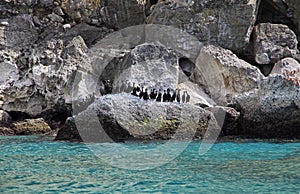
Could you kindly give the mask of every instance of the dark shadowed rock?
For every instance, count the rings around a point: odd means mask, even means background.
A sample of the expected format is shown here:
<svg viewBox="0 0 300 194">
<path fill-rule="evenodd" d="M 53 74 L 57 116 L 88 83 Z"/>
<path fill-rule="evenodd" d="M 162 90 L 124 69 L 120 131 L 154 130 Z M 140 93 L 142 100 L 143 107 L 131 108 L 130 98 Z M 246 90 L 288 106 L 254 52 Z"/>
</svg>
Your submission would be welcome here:
<svg viewBox="0 0 300 194">
<path fill-rule="evenodd" d="M 12 120 L 11 116 L 5 111 L 1 110 L 0 111 L 0 126 L 9 126 L 11 124 Z"/>
<path fill-rule="evenodd" d="M 216 106 L 214 107 L 208 107 L 204 109 L 207 110 L 213 113 L 219 125 L 222 129 L 222 132 L 224 136 L 233 135 L 238 135 L 240 131 L 239 132 L 238 120 L 240 116 L 240 113 L 238 112 L 233 108 L 229 107 Z"/>
<path fill-rule="evenodd" d="M 139 98 L 126 94 L 117 94 L 113 95 L 106 95 L 97 100 L 84 111 L 82 112 L 73 119 L 69 119 L 65 126 L 58 132 L 56 140 L 81 140 L 89 142 L 110 142 L 132 139 L 196 139 L 205 137 L 208 138 L 218 137 L 220 130 L 216 120 L 212 113 L 201 108 L 190 104 L 164 103 L 140 100 Z M 75 125 L 78 130 L 75 130 Z M 78 135 L 80 133 L 80 139 Z"/>
</svg>

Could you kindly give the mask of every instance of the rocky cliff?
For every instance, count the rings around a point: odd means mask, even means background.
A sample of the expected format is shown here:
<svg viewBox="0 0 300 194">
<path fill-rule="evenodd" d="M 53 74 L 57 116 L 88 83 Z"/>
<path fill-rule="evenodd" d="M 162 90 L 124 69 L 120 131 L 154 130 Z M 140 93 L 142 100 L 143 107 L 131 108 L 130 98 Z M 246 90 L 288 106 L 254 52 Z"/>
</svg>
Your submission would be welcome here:
<svg viewBox="0 0 300 194">
<path fill-rule="evenodd" d="M 214 120 L 221 129 L 222 135 L 238 135 L 256 137 L 278 137 L 299 138 L 300 123 L 299 110 L 299 97 L 300 75 L 299 54 L 300 12 L 298 0 L 241 0 L 227 0 L 223 1 L 201 0 L 188 1 L 178 0 L 149 1 L 131 0 L 118 1 L 113 0 L 5 0 L 0 2 L 0 108 L 4 115 L 1 124 L 0 134 L 19 134 L 14 126 L 21 122 L 28 123 L 29 119 L 43 118 L 45 133 L 49 133 L 49 126 L 53 130 L 61 128 L 57 139 L 79 139 L 76 123 L 76 118 L 88 119 L 87 110 L 97 111 L 97 120 L 104 126 L 104 130 L 113 139 L 120 140 L 128 138 L 158 139 L 172 139 L 173 132 L 177 130 L 166 118 L 172 114 L 177 123 L 186 123 L 191 117 L 196 118 L 195 125 Z M 167 88 L 178 89 L 183 93 L 187 92 L 190 97 L 190 102 L 179 104 L 157 103 L 138 100 L 119 93 L 132 91 L 133 83 L 139 84 L 145 88 L 166 90 Z M 139 129 L 152 129 L 156 131 L 147 135 L 137 135 L 128 129 L 137 130 L 134 125 L 124 125 L 125 119 L 130 123 L 138 123 Z M 202 128 L 186 126 L 187 131 L 195 131 L 195 138 L 203 137 L 208 128 Z M 100 97 L 106 93 L 102 80 L 110 80 L 112 85 L 112 95 Z M 160 114 L 164 119 L 157 125 L 153 126 L 152 115 Z M 40 133 L 39 130 L 28 130 L 25 134 Z M 225 115 L 221 122 L 218 115 L 221 111 Z M 123 119 L 121 125 L 115 115 Z M 104 104 L 116 102 L 108 107 Z M 199 119 L 210 115 L 210 119 Z M 129 102 L 124 105 L 118 101 Z M 149 121 L 143 123 L 143 117 Z"/>
</svg>

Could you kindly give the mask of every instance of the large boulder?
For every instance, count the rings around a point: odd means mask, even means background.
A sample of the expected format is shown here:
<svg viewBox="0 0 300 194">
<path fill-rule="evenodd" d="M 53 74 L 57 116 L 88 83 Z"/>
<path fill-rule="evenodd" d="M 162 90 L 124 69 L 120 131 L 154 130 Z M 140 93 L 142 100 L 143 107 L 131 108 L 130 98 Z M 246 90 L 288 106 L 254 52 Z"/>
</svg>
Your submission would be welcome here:
<svg viewBox="0 0 300 194">
<path fill-rule="evenodd" d="M 297 45 L 298 43 L 297 38 L 294 32 L 288 28 L 288 26 L 280 24 L 262 23 L 255 26 L 254 31 L 254 51 L 255 61 L 259 64 L 264 64 L 275 63 L 281 59 L 288 57 L 295 57 L 297 53 Z"/>
<path fill-rule="evenodd" d="M 278 23 L 287 25 L 297 34 L 298 38 L 298 42 L 300 41 L 299 37 L 300 31 L 300 5 L 298 0 L 283 0 L 285 1 L 277 0 L 263 0 L 265 1 L 261 1 L 260 8 L 261 10 L 258 16 L 259 22 L 268 22 L 276 24 Z"/>
<path fill-rule="evenodd" d="M 259 70 L 259 69 L 244 61 L 240 59 L 234 54 L 229 50 L 218 47 L 211 45 L 203 47 L 197 60 L 196 65 L 196 70 L 192 78 L 205 88 L 209 95 L 217 104 L 221 105 L 225 105 L 231 102 L 232 97 L 238 94 L 246 92 L 258 87 L 260 81 L 263 77 Z"/>
<path fill-rule="evenodd" d="M 101 40 L 90 49 L 89 54 L 91 65 L 88 69 L 92 69 L 89 76 L 81 77 L 79 83 L 74 87 L 78 87 L 78 96 L 85 96 L 86 93 L 92 94 L 97 93 L 100 89 L 92 86 L 98 84 L 98 80 L 111 80 L 113 83 L 113 93 L 126 92 L 131 92 L 133 84 L 140 85 L 149 90 L 152 88 L 165 90 L 168 88 L 175 89 L 177 88 L 188 91 L 191 97 L 191 104 L 202 103 L 209 105 L 212 104 L 199 86 L 189 81 L 189 77 L 195 67 L 194 63 L 202 45 L 199 41 L 194 39 L 187 33 L 180 33 L 172 39 L 179 41 L 171 41 L 172 37 L 167 37 L 167 30 L 175 29 L 170 27 L 165 28 L 158 25 L 142 25 L 126 29 L 116 32 Z M 185 37 L 190 37 L 190 42 L 187 43 L 186 47 L 182 47 L 182 42 L 177 39 L 179 35 Z M 189 61 L 188 65 L 181 61 Z M 139 35 L 139 31 L 146 32 Z M 158 36 L 160 30 L 162 37 Z M 87 87 L 79 87 L 84 84 Z M 191 69 L 187 66 L 193 66 Z M 181 56 L 188 56 L 188 58 Z"/>
<path fill-rule="evenodd" d="M 219 134 L 221 129 L 212 113 L 201 108 L 190 104 L 168 103 L 149 101 L 145 101 L 131 95 L 122 93 L 122 94 L 106 95 L 97 100 L 86 109 L 75 117 L 68 119 L 66 125 L 58 132 L 56 140 L 79 140 L 95 142 L 104 142 L 119 141 L 133 139 L 181 139 L 216 138 Z"/>
<path fill-rule="evenodd" d="M 173 1 L 177 3 L 164 3 L 164 2 L 157 4 L 151 14 L 147 19 L 147 23 L 152 24 L 159 24 L 173 26 L 191 34 L 203 42 L 209 42 L 239 52 L 246 47 L 249 42 L 251 33 L 256 19 L 256 15 L 259 2 L 255 0 L 245 1 L 210 1 L 197 0 L 186 3 L 183 1 Z"/>
<path fill-rule="evenodd" d="M 234 106 L 241 114 L 240 122 L 241 130 L 241 134 L 252 137 L 267 138 L 300 138 L 300 122 L 299 118 L 300 114 L 300 88 L 295 82 L 282 75 L 272 74 L 262 82 L 260 88 L 250 92 L 236 96 L 234 100 Z"/>
<path fill-rule="evenodd" d="M 127 80 L 132 83 L 140 84 L 146 88 L 152 87 L 165 89 L 170 87 L 174 89 L 177 88 L 178 80 L 179 69 L 178 58 L 175 52 L 166 48 L 163 46 L 145 43 L 136 47 L 126 56 L 124 61 L 116 67 L 108 65 L 102 75 L 110 77 L 110 73 L 113 73 L 112 81 L 113 80 L 120 83 L 123 81 Z"/>
</svg>

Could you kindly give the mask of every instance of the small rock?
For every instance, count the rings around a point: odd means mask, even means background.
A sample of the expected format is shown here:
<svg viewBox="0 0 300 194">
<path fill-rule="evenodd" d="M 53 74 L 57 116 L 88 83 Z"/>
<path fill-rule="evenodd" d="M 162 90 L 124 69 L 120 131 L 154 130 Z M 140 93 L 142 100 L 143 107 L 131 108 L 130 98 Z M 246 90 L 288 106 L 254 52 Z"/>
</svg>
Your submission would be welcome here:
<svg viewBox="0 0 300 194">
<path fill-rule="evenodd" d="M 48 17 L 51 21 L 59 23 L 63 23 L 64 21 L 64 19 L 60 16 L 54 13 L 52 13 L 48 15 Z"/>
<path fill-rule="evenodd" d="M 59 7 L 57 7 L 53 10 L 55 14 L 57 14 L 59 16 L 64 16 L 65 15 L 62 9 L 60 8 L 62 7 L 57 6 Z"/>
<path fill-rule="evenodd" d="M 49 125 L 41 118 L 37 118 L 39 119 L 26 119 L 23 121 L 16 122 L 12 124 L 12 128 L 14 129 L 16 135 L 27 135 L 44 134 L 51 133 L 51 129 Z"/>
</svg>

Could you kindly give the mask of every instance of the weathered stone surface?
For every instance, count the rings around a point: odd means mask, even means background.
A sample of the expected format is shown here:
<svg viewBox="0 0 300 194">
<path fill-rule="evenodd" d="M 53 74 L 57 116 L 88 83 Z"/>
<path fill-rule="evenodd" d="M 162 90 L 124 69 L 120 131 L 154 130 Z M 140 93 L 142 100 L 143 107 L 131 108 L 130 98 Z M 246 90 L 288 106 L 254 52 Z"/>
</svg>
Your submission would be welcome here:
<svg viewBox="0 0 300 194">
<path fill-rule="evenodd" d="M 0 88 L 7 87 L 8 87 L 8 85 L 13 83 L 13 82 L 18 80 L 19 78 L 19 71 L 17 66 L 16 65 L 9 62 L 4 62 L 0 63 Z"/>
<path fill-rule="evenodd" d="M 99 75 L 85 79 L 88 80 L 94 79 L 109 80 L 113 81 L 113 93 L 126 92 L 130 92 L 132 89 L 127 90 L 123 88 L 132 88 L 133 84 L 134 83 L 148 89 L 148 90 L 152 88 L 165 90 L 168 88 L 174 89 L 178 88 L 187 91 L 190 96 L 190 103 L 194 104 L 201 103 L 209 105 L 213 104 L 209 98 L 198 85 L 189 81 L 189 77 L 182 72 L 182 67 L 179 67 L 179 64 L 181 53 L 185 53 L 184 49 L 177 47 L 177 43 L 167 45 L 173 49 L 168 49 L 166 46 L 159 43 L 154 43 L 154 36 L 146 35 L 146 39 L 152 43 L 146 43 L 135 46 L 139 42 L 131 42 L 131 38 L 123 40 L 122 44 L 121 34 L 117 32 L 109 36 L 106 45 L 106 40 L 102 40 L 92 47 L 90 54 L 92 59 L 93 72 L 90 74 Z M 200 44 L 197 46 L 191 46 L 191 53 L 200 49 Z M 153 26 L 146 26 L 145 30 L 153 28 L 158 29 Z M 195 60 L 196 55 L 188 55 Z M 131 46 L 135 47 L 131 50 L 128 48 Z M 90 95 L 95 91 L 89 91 Z M 95 85 L 98 80 L 94 80 Z M 132 45 L 126 45 L 130 42 Z M 120 43 L 116 41 L 120 39 Z M 83 79 L 81 82 L 85 82 Z"/>
<path fill-rule="evenodd" d="M 0 127 L 0 136 L 10 136 L 15 135 L 15 133 L 13 129 L 6 127 Z"/>
<path fill-rule="evenodd" d="M 300 22 L 299 24 L 300 18 L 300 8 L 299 1 L 297 0 L 283 0 L 285 1 L 277 0 L 266 0 L 261 2 L 261 6 L 265 6 L 261 8 L 265 8 L 266 9 L 262 9 L 260 15 L 258 16 L 262 19 L 258 18 L 260 23 L 263 22 L 278 23 L 288 25 L 298 36 L 298 42 L 300 41 L 299 37 L 300 31 Z"/>
<path fill-rule="evenodd" d="M 147 19 L 148 24 L 161 24 L 174 26 L 183 30 L 198 38 L 201 41 L 216 43 L 221 46 L 239 52 L 249 43 L 250 36 L 255 22 L 258 4 L 256 0 L 246 1 L 209 1 L 197 0 L 190 4 L 177 2 L 179 3 L 166 4 L 162 3 L 156 5 L 151 15 Z"/>
<path fill-rule="evenodd" d="M 16 122 L 12 124 L 12 128 L 14 129 L 14 133 L 17 135 L 29 135 L 40 134 L 44 134 L 51 133 L 51 129 L 49 125 L 42 119 L 25 119 L 24 121 Z"/>
<path fill-rule="evenodd" d="M 241 134 L 248 136 L 266 138 L 300 138 L 300 122 L 299 118 L 300 112 L 300 88 L 291 80 L 287 79 L 287 77 L 280 75 L 270 75 L 269 77 L 264 79 L 259 88 L 248 93 L 242 94 L 236 97 L 234 101 L 235 108 L 241 113 L 240 123 L 241 129 Z"/>
<path fill-rule="evenodd" d="M 207 138 L 219 135 L 220 129 L 213 114 L 199 107 L 188 104 L 168 103 L 145 101 L 128 94 L 118 94 L 114 95 L 106 95 L 97 100 L 84 111 L 72 119 L 69 119 L 66 127 L 59 131 L 56 140 L 68 140 L 72 137 L 77 138 L 80 136 L 83 141 L 94 142 L 107 142 L 126 140 L 134 138 L 135 139 L 190 139 L 206 137 Z M 77 130 L 74 129 L 76 126 Z"/>
<path fill-rule="evenodd" d="M 297 46 L 298 42 L 295 33 L 286 26 L 281 24 L 262 23 L 255 26 L 254 31 L 254 51 L 255 59 L 258 64 L 264 64 L 275 63 L 281 59 L 288 57 L 295 57 L 297 52 Z"/>
<path fill-rule="evenodd" d="M 196 71 L 193 76 L 195 81 L 205 88 L 209 95 L 217 104 L 221 105 L 225 105 L 230 102 L 233 96 L 237 94 L 246 92 L 251 90 L 257 87 L 259 83 L 263 76 L 257 68 L 240 59 L 234 54 L 231 51 L 218 47 L 210 45 L 202 48 L 202 49 L 196 63 Z"/>
<path fill-rule="evenodd" d="M 0 26 L 0 48 L 2 49 L 6 48 L 25 47 L 30 44 L 34 43 L 38 38 L 38 33 L 33 24 L 31 15 L 29 15 L 23 14 L 25 15 L 21 15 L 13 17 L 7 20 L 8 25 L 6 26 Z"/>
<path fill-rule="evenodd" d="M 47 42 L 46 46 L 37 47 L 19 58 L 19 65 L 22 70 L 22 79 L 15 81 L 11 86 L 1 90 L 2 100 L 1 108 L 7 111 L 16 111 L 25 113 L 31 116 L 38 116 L 49 111 L 68 111 L 69 106 L 65 103 L 71 102 L 71 98 L 72 86 L 77 69 L 81 66 L 85 66 L 88 61 L 86 58 L 88 49 L 83 40 L 79 35 L 73 39 L 68 45 L 64 46 L 62 40 L 54 40 Z M 27 65 L 32 66 L 29 69 Z M 25 67 L 22 66 L 24 63 Z"/>
<path fill-rule="evenodd" d="M 299 82 L 300 80 L 300 64 L 295 59 L 291 58 L 284 58 L 276 63 L 272 70 L 271 74 L 279 74 L 284 75 L 288 78 L 294 76 L 292 77 L 299 78 Z"/>
<path fill-rule="evenodd" d="M 136 47 L 126 56 L 124 61 L 116 67 L 112 66 L 113 67 L 107 66 L 101 77 L 108 76 L 110 77 L 110 73 L 113 73 L 114 77 L 111 76 L 113 80 L 119 83 L 123 81 L 127 80 L 131 83 L 140 84 L 146 88 L 150 88 L 151 87 L 165 89 L 170 88 L 177 89 L 178 77 L 179 69 L 178 58 L 175 52 L 171 50 L 166 49 L 165 47 L 151 44 L 143 44 Z M 120 84 L 118 87 L 122 86 Z M 120 72 L 113 72 L 118 71 Z"/>
<path fill-rule="evenodd" d="M 90 1 L 74 0 L 67 0 L 63 2 L 62 1 L 61 6 L 64 12 L 73 20 L 77 22 L 91 22 L 94 20 L 98 20 L 99 24 L 104 23 L 109 26 L 122 29 L 123 28 L 144 23 L 144 15 L 142 7 L 139 7 L 138 2 L 135 0 L 116 1 L 106 0 L 94 0 Z"/>
<path fill-rule="evenodd" d="M 226 136 L 230 135 L 238 135 L 239 133 L 239 125 L 238 120 L 240 116 L 240 113 L 238 112 L 233 108 L 229 107 L 216 106 L 214 107 L 208 107 L 204 109 L 207 110 L 213 113 L 219 125 L 222 129 L 222 135 Z"/>
</svg>

